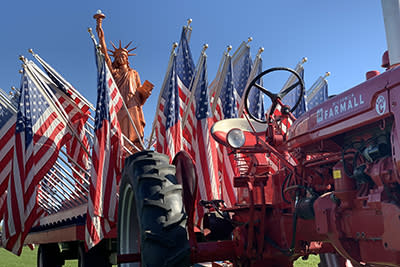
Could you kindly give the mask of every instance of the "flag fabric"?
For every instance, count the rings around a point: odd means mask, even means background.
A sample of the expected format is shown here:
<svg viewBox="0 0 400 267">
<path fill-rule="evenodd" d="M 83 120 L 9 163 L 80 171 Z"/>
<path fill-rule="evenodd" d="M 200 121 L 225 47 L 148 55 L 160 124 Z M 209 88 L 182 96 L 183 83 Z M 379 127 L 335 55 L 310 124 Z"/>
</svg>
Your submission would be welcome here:
<svg viewBox="0 0 400 267">
<path fill-rule="evenodd" d="M 302 99 L 301 100 L 298 106 L 292 113 L 294 117 L 299 118 L 306 111 L 305 96 L 305 92 L 304 90 L 302 95 L 300 95 L 301 93 L 300 85 L 298 85 L 285 96 L 284 96 L 282 100 L 285 105 L 287 105 L 292 108 L 296 103 L 296 101 L 300 98 Z M 301 65 L 301 69 L 298 73 L 303 80 L 304 76 L 304 69 Z M 292 84 L 287 85 L 291 87 Z M 294 79 L 297 80 L 297 79 L 298 78 Z"/>
<path fill-rule="evenodd" d="M 232 118 L 236 118 L 237 116 L 237 108 L 235 104 L 235 89 L 233 79 L 233 77 L 231 57 L 229 56 L 227 60 L 228 67 L 226 77 L 224 77 L 224 81 L 219 98 L 221 102 L 221 114 L 224 120 L 225 119 Z"/>
<path fill-rule="evenodd" d="M 38 205 L 40 205 L 49 214 L 59 211 L 61 208 L 60 200 L 56 197 L 59 197 L 58 193 L 54 187 L 58 186 L 53 183 L 55 177 L 52 173 L 54 172 L 54 166 L 45 177 L 45 178 L 40 181 L 38 189 Z M 51 175 L 51 180 L 50 178 Z"/>
<path fill-rule="evenodd" d="M 3 216 L 5 212 L 6 207 L 5 202 L 6 204 L 7 191 L 6 191 L 1 195 L 0 196 L 0 220 L 4 219 L 3 218 Z M 0 242 L 1 244 L 1 239 Z"/>
<path fill-rule="evenodd" d="M 200 61 L 200 65 L 198 71 L 199 79 L 194 94 L 195 99 L 194 103 L 195 117 L 195 128 L 192 145 L 196 152 L 194 156 L 196 171 L 198 176 L 198 180 L 200 199 L 207 200 L 220 199 L 218 171 L 218 161 L 217 146 L 215 140 L 210 135 L 210 130 L 213 123 L 211 108 L 209 102 L 209 97 L 207 75 L 207 59 L 205 54 L 203 51 Z M 203 212 L 202 208 L 198 206 L 197 209 L 197 216 L 199 220 L 203 217 Z"/>
<path fill-rule="evenodd" d="M 250 53 L 250 48 L 248 44 L 243 44 L 241 50 L 236 53 L 232 57 L 233 75 L 235 99 L 238 110 L 244 93 L 244 91 L 247 83 L 251 72 L 252 66 L 252 61 Z"/>
<path fill-rule="evenodd" d="M 187 37 L 189 32 L 187 27 L 183 27 L 180 40 L 177 51 L 176 62 L 176 75 L 178 90 L 179 102 L 177 103 L 179 106 L 179 120 L 182 121 L 183 114 L 185 113 L 191 92 L 192 81 L 194 76 L 195 70 L 195 66 L 193 61 L 191 52 L 189 44 Z M 194 124 L 193 111 L 188 113 L 189 114 L 186 121 L 185 125 L 181 125 L 182 132 L 179 137 L 179 135 L 175 136 L 182 141 L 182 145 L 181 149 L 183 149 L 193 155 L 194 151 L 192 147 L 191 142 L 194 132 Z M 177 153 L 180 149 L 179 150 L 175 150 L 175 154 L 171 154 L 171 159 Z"/>
<path fill-rule="evenodd" d="M 3 214 L 5 210 L 4 201 L 6 194 L 6 188 L 7 190 L 9 176 L 11 172 L 12 166 L 13 153 L 14 145 L 14 138 L 16 119 L 16 113 L 10 105 L 10 102 L 6 102 L 8 99 L 4 96 L 1 102 L 0 100 L 0 200 L 0 220 L 3 218 Z"/>
<path fill-rule="evenodd" d="M 14 253 L 20 255 L 23 243 L 28 233 L 31 228 L 44 212 L 37 204 L 37 189 L 40 181 L 53 165 L 57 158 L 60 148 L 65 142 L 65 123 L 47 97 L 35 82 L 26 65 L 23 74 L 15 129 L 14 146 L 12 169 L 8 184 L 7 195 L 7 207 L 4 218 L 3 235 L 3 246 Z"/>
<path fill-rule="evenodd" d="M 176 71 L 176 56 L 174 56 L 172 60 L 172 64 L 165 84 L 165 88 L 162 88 L 162 95 L 158 112 L 159 115 L 157 119 L 158 121 L 158 125 L 156 133 L 157 142 L 156 146 L 156 150 L 161 153 L 163 153 L 173 158 L 174 155 L 181 150 L 181 127 L 179 117 L 179 94 L 177 82 Z"/>
<path fill-rule="evenodd" d="M 231 118 L 237 118 L 237 107 L 235 101 L 232 60 L 231 56 L 225 54 L 225 60 L 224 64 L 228 67 L 224 77 L 219 78 L 224 80 L 220 91 L 220 95 L 213 101 L 217 101 L 214 117 L 214 121 Z M 236 202 L 236 193 L 233 186 L 233 179 L 236 169 L 234 155 L 228 153 L 227 147 L 218 144 L 217 148 L 218 156 L 218 165 L 221 184 L 221 196 L 222 198 L 228 206 L 233 206 Z M 224 72 L 220 73 L 224 76 Z"/>
<path fill-rule="evenodd" d="M 193 109 L 190 113 L 189 111 L 184 131 L 183 131 L 181 123 L 183 115 L 187 108 L 186 107 L 189 100 L 192 81 L 194 76 L 195 68 L 187 38 L 188 32 L 188 27 L 183 27 L 180 40 L 178 47 L 177 54 L 172 55 L 170 67 L 167 71 L 166 79 L 161 90 L 161 96 L 160 103 L 157 113 L 156 140 L 157 138 L 156 150 L 161 153 L 167 154 L 172 160 L 176 153 L 183 149 L 187 151 L 190 155 L 194 155 L 194 153 L 191 142 L 193 138 L 194 130 L 194 126 Z"/>
<path fill-rule="evenodd" d="M 82 169 L 87 170 L 90 168 L 90 162 L 88 153 L 90 149 L 90 143 L 88 139 L 87 130 L 85 126 L 90 114 L 90 104 L 86 101 L 83 98 L 73 87 L 70 83 L 69 83 L 45 61 L 36 54 L 34 56 L 42 66 L 48 76 L 53 83 L 53 86 L 43 78 L 44 74 L 40 76 L 40 72 L 37 67 L 36 69 L 39 74 L 38 77 L 42 77 L 41 82 L 52 90 L 68 117 L 70 122 L 71 130 L 68 134 L 68 140 L 66 144 L 66 150 L 71 159 L 69 162 L 73 162 L 79 165 Z M 73 165 L 77 173 L 82 173 L 79 167 L 74 164 Z M 82 179 L 74 172 L 73 173 L 75 178 L 79 181 Z"/>
<path fill-rule="evenodd" d="M 306 95 L 307 103 L 307 110 L 310 110 L 316 106 L 322 103 L 328 99 L 328 84 L 325 78 L 319 77 L 322 78 L 322 83 L 323 85 L 316 88 L 318 90 L 312 90 L 311 92 L 307 92 L 307 97 Z"/>
<path fill-rule="evenodd" d="M 92 151 L 92 162 L 87 215 L 86 220 L 85 243 L 87 248 L 90 249 L 103 239 L 110 231 L 112 227 L 116 225 L 118 204 L 117 199 L 118 187 L 121 176 L 122 164 L 122 136 L 119 124 L 117 118 L 117 113 L 123 104 L 121 96 L 105 61 L 104 57 L 99 50 L 96 49 L 96 62 L 98 69 L 98 93 L 95 120 L 95 132 L 94 143 Z"/>
<path fill-rule="evenodd" d="M 250 89 L 248 100 L 249 102 L 249 111 L 252 115 L 261 120 L 265 120 L 265 116 L 264 103 L 263 94 L 260 93 L 262 92 L 254 87 Z M 256 68 L 254 77 L 258 76 L 262 71 L 262 60 L 260 56 L 258 63 L 253 66 Z M 261 79 L 257 81 L 257 85 L 258 84 L 262 86 L 263 85 L 262 80 L 263 79 Z"/>
</svg>

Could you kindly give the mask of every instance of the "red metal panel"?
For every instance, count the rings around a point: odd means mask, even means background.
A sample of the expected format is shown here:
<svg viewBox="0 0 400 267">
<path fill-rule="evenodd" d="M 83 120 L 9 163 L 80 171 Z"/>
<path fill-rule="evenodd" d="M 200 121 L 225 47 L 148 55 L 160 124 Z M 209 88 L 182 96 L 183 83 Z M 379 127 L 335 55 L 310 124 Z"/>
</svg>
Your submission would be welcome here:
<svg viewBox="0 0 400 267">
<path fill-rule="evenodd" d="M 386 72 L 326 101 L 322 104 L 309 111 L 307 115 L 296 121 L 289 130 L 287 146 L 291 149 L 301 146 L 303 147 L 332 136 L 347 132 L 352 129 L 363 126 L 390 115 L 389 98 L 387 90 L 387 85 L 393 75 L 400 75 L 400 69 Z M 379 106 L 381 99 L 385 104 L 385 106 Z"/>
</svg>

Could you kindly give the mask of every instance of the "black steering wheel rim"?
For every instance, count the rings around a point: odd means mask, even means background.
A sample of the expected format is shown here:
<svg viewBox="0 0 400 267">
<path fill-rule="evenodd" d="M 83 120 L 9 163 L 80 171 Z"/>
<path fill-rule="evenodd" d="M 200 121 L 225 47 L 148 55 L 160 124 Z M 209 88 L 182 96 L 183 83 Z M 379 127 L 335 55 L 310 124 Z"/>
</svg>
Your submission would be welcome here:
<svg viewBox="0 0 400 267">
<path fill-rule="evenodd" d="M 282 67 L 275 67 L 266 70 L 262 72 L 254 78 L 246 89 L 244 97 L 245 97 L 244 102 L 244 107 L 246 111 L 250 118 L 258 122 L 263 123 L 268 123 L 268 118 L 265 122 L 259 119 L 250 113 L 248 103 L 248 98 L 250 90 L 253 86 L 264 93 L 271 99 L 272 103 L 272 107 L 270 113 L 272 113 L 276 106 L 278 97 L 280 100 L 285 96 L 291 91 L 299 85 L 301 90 L 300 95 L 295 104 L 290 110 L 291 113 L 297 108 L 301 101 L 301 97 L 304 93 L 304 81 L 296 71 L 290 68 Z M 276 94 L 269 91 L 263 87 L 255 83 L 259 80 L 259 79 L 265 75 L 275 71 L 286 71 L 290 72 L 297 78 L 297 82 L 295 82 L 290 86 L 281 92 Z"/>
</svg>

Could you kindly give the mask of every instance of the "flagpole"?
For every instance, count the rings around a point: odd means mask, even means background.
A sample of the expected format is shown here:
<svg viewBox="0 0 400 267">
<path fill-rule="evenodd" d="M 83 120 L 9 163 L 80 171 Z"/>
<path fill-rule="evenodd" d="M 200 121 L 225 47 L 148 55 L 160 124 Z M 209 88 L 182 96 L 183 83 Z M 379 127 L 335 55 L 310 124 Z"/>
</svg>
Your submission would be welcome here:
<svg viewBox="0 0 400 267">
<path fill-rule="evenodd" d="M 73 178 L 73 174 L 72 174 L 67 170 L 57 161 L 56 161 L 53 167 L 53 168 L 57 170 L 59 174 L 72 185 L 71 180 L 76 183 L 78 182 L 74 176 Z M 87 193 L 90 191 L 85 187 L 85 184 L 83 184 L 79 183 L 80 186 L 76 187 L 85 197 L 87 197 Z M 78 172 L 77 174 L 79 174 L 80 178 L 82 178 L 82 174 L 81 176 Z M 86 184 L 88 185 L 88 181 Z M 81 190 L 83 189 L 84 191 Z M 71 178 L 68 178 L 69 177 Z"/>
<path fill-rule="evenodd" d="M 68 83 L 64 78 L 61 82 L 65 83 L 69 88 L 71 90 L 87 105 L 93 110 L 94 110 L 94 106 L 84 97 L 78 92 L 80 91 L 75 90 L 72 85 Z M 41 58 L 38 54 L 34 53 L 33 49 L 29 49 L 28 52 L 32 54 L 39 62 L 42 66 L 46 69 L 46 68 L 52 72 L 58 74 L 58 72 L 57 72 Z M 58 77 L 54 77 L 57 79 L 58 79 Z"/>
<path fill-rule="evenodd" d="M 7 106 L 10 110 L 11 108 L 14 113 L 17 113 L 17 111 L 13 105 L 11 103 L 9 99 L 6 99 L 8 98 L 2 95 L 4 94 L 0 94 L 0 103 L 1 103 L 5 106 Z"/>
<path fill-rule="evenodd" d="M 34 70 L 35 74 L 39 75 L 41 76 L 36 78 L 39 79 L 45 79 L 48 84 L 49 82 L 49 86 L 52 87 L 57 88 L 57 85 L 36 65 L 32 61 L 31 66 Z M 61 90 L 58 90 L 59 94 L 63 95 L 64 99 L 69 103 L 76 106 L 76 103 L 67 95 Z M 84 113 L 78 106 L 77 108 L 81 114 L 86 116 L 86 115 L 93 121 L 94 121 L 93 117 L 89 114 Z M 54 95 L 54 100 L 59 107 L 60 105 L 60 109 L 63 110 L 61 103 L 59 103 L 58 99 Z M 85 128 L 84 129 L 85 133 L 89 135 L 92 139 L 94 135 Z M 95 128 L 89 123 L 85 123 L 89 128 L 93 130 Z M 87 148 L 80 142 L 80 138 L 77 138 L 80 143 L 81 146 L 85 149 Z M 93 110 L 93 106 L 89 103 L 90 105 L 86 104 L 90 107 L 88 108 Z M 75 138 L 77 136 L 76 132 L 75 134 Z M 133 147 L 136 149 L 136 146 Z M 33 53 L 33 51 L 30 52 Z"/>
<path fill-rule="evenodd" d="M 297 77 L 293 74 L 291 74 L 286 82 L 282 88 L 280 92 L 282 92 L 290 86 L 292 85 L 296 78 Z M 307 57 L 303 57 L 301 61 L 296 65 L 295 70 L 298 74 L 300 71 L 303 67 L 302 65 L 308 60 Z"/>
<path fill-rule="evenodd" d="M 264 52 L 264 48 L 262 47 L 260 47 L 256 56 L 256 60 L 253 65 L 253 67 L 251 71 L 244 90 L 249 89 L 247 90 L 251 90 L 252 89 L 247 87 L 249 86 L 251 81 L 255 78 L 257 70 L 258 70 L 260 62 L 261 62 L 261 53 Z M 245 99 L 244 94 L 246 92 L 243 92 L 243 97 L 241 98 L 241 102 L 239 108 L 238 115 L 239 119 L 243 114 L 243 111 L 245 103 Z"/>
<path fill-rule="evenodd" d="M 49 83 L 51 88 L 52 87 L 57 88 L 57 86 L 39 67 L 31 61 L 31 66 L 34 70 L 35 71 L 31 73 L 36 73 L 40 75 L 40 77 L 37 77 L 38 80 L 45 79 L 47 83 Z M 87 114 L 88 116 L 90 115 L 83 112 L 82 111 L 70 97 L 61 90 L 58 90 L 61 95 L 63 96 L 66 101 L 72 105 L 76 106 L 80 113 L 81 114 L 86 116 Z M 59 102 L 57 98 L 58 97 L 53 98 L 55 99 Z M 57 103 L 58 104 L 62 107 L 61 103 Z M 91 106 L 88 107 L 91 108 Z"/>
<path fill-rule="evenodd" d="M 208 47 L 208 44 L 204 44 L 203 47 L 198 65 L 199 66 L 196 72 L 196 75 L 192 84 L 191 85 L 190 90 L 191 92 L 189 97 L 188 102 L 186 105 L 186 109 L 182 117 L 182 131 L 185 127 L 185 126 L 189 112 L 190 112 L 190 107 L 193 102 L 194 97 L 198 82 L 199 82 L 200 76 L 201 75 L 200 71 L 200 67 L 202 66 L 206 56 L 205 52 Z"/>
<path fill-rule="evenodd" d="M 50 176 L 48 172 L 46 175 L 48 177 L 52 177 L 52 175 L 56 177 L 63 186 L 59 186 L 63 188 L 65 186 L 70 192 L 71 190 L 71 199 L 73 193 L 77 198 L 78 199 L 74 198 L 74 199 L 79 200 L 80 203 L 78 204 L 82 204 L 83 203 L 81 197 L 83 195 L 80 195 L 69 185 L 67 183 L 63 178 L 61 174 L 60 176 L 55 170 L 51 170 L 50 168 Z M 59 182 L 54 179 L 52 179 L 56 182 Z"/>
<path fill-rule="evenodd" d="M 221 69 L 223 65 L 224 61 L 224 57 L 222 57 L 219 63 L 219 65 L 217 71 L 216 76 L 213 81 L 209 84 L 210 92 L 209 90 L 210 96 L 211 97 L 215 90 L 215 88 L 218 83 L 221 71 L 222 71 Z"/>
<path fill-rule="evenodd" d="M 131 116 L 131 115 L 129 112 L 129 110 L 126 105 L 125 101 L 121 96 L 122 103 L 124 108 L 127 113 L 129 120 L 138 138 L 142 147 L 145 148 L 144 143 Z M 98 53 L 101 55 L 102 55 L 102 53 L 99 48 L 100 46 L 97 42 L 95 38 L 91 28 L 88 28 L 88 31 L 93 42 L 94 42 L 97 52 Z M 139 151 L 141 151 L 140 148 Z"/>
<path fill-rule="evenodd" d="M 183 27 L 187 30 L 186 35 L 188 43 L 189 42 L 191 37 L 192 29 L 193 28 L 189 25 L 191 24 L 193 20 L 190 17 L 187 21 L 187 26 L 185 26 Z"/>
<path fill-rule="evenodd" d="M 219 63 L 216 75 L 216 78 L 209 84 L 209 88 L 210 98 L 213 93 L 214 93 L 216 85 L 218 84 L 219 79 L 221 71 L 222 71 L 221 68 L 223 65 L 224 61 L 224 57 L 222 57 Z M 238 54 L 239 52 L 244 45 L 248 45 L 253 39 L 252 37 L 248 37 L 247 43 L 243 41 L 239 47 L 237 48 L 232 57 L 232 58 L 236 56 L 237 52 Z"/>
<path fill-rule="evenodd" d="M 307 99 L 313 97 L 320 88 L 322 88 L 322 86 L 324 86 L 327 77 L 330 76 L 330 72 L 327 72 L 323 75 L 325 76 L 320 76 L 318 79 L 308 91 L 307 90 L 306 97 Z"/>
<path fill-rule="evenodd" d="M 218 79 L 217 87 L 215 90 L 215 94 L 213 99 L 211 111 L 214 117 L 214 115 L 218 100 L 223 84 L 228 68 L 227 62 L 226 58 L 230 57 L 229 53 L 232 49 L 232 45 L 228 45 L 227 50 L 223 55 L 224 61 L 222 69 Z M 209 96 L 212 97 L 212 96 L 213 95 Z"/>
<path fill-rule="evenodd" d="M 162 96 L 163 92 L 164 91 L 160 91 L 157 102 L 155 116 L 152 124 L 152 128 L 151 132 L 147 149 L 151 149 L 150 148 L 155 130 L 156 122 L 157 122 L 158 112 Z M 167 69 L 163 82 L 161 89 L 163 90 L 165 87 L 168 77 L 168 75 L 172 67 L 173 58 L 175 57 L 175 50 L 178 45 L 178 43 L 174 42 L 173 45 L 170 55 L 170 56 L 168 64 Z"/>
<path fill-rule="evenodd" d="M 233 61 L 232 64 L 235 65 L 235 59 L 237 60 L 241 58 L 243 53 L 245 52 L 244 48 L 250 48 L 249 44 L 253 39 L 252 37 L 248 37 L 248 38 L 247 42 L 243 41 L 233 54 L 232 57 Z"/>
</svg>

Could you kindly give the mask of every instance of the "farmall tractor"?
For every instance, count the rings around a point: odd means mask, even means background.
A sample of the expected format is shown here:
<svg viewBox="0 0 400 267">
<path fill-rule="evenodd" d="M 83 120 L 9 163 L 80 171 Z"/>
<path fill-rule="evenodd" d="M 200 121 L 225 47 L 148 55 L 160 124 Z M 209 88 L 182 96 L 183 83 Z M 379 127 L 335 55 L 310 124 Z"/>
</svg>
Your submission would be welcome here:
<svg viewBox="0 0 400 267">
<path fill-rule="evenodd" d="M 204 216 L 203 229 L 199 234 L 194 228 L 194 212 L 197 199 L 197 181 L 193 160 L 184 152 L 178 153 L 171 166 L 167 156 L 151 151 L 140 152 L 127 159 L 120 189 L 118 240 L 119 251 L 118 260 L 121 266 L 189 266 L 196 263 L 226 261 L 212 264 L 219 266 L 292 266 L 294 260 L 313 254 L 323 254 L 321 264 L 327 266 L 344 266 L 345 258 L 355 266 L 400 266 L 400 68 L 395 66 L 400 62 L 400 26 L 393 35 L 387 30 L 400 21 L 391 13 L 399 13 L 399 0 L 382 1 L 388 39 L 390 63 L 388 57 L 384 55 L 386 71 L 380 74 L 376 72 L 369 73 L 366 81 L 324 102 L 296 120 L 291 113 L 299 103 L 292 107 L 286 106 L 282 99 L 290 91 L 299 86 L 304 91 L 303 81 L 295 71 L 285 68 L 274 68 L 264 71 L 251 82 L 248 88 L 255 87 L 272 100 L 272 107 L 264 119 L 260 120 L 251 114 L 246 104 L 246 118 L 222 120 L 214 124 L 211 133 L 217 141 L 228 148 L 231 154 L 245 161 L 232 181 L 244 200 L 231 207 L 227 207 L 219 200 L 201 202 L 210 211 Z M 298 79 L 293 85 L 280 93 L 272 93 L 267 83 L 262 86 L 256 83 L 261 77 L 271 75 L 277 71 L 288 71 Z M 250 89 L 247 89 L 244 97 L 248 97 Z"/>
</svg>

